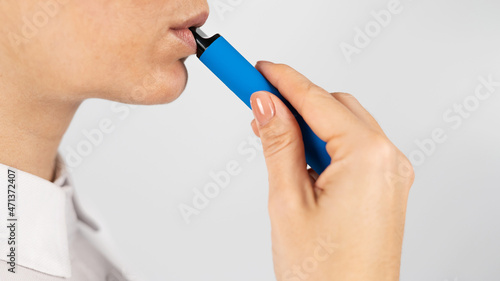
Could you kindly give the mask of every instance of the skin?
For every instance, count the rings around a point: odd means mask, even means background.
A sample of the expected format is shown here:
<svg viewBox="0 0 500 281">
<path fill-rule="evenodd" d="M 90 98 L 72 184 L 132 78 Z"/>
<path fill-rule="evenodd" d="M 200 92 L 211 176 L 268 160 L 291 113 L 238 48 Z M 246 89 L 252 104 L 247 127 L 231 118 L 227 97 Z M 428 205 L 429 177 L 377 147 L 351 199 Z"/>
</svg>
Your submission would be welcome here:
<svg viewBox="0 0 500 281">
<path fill-rule="evenodd" d="M 317 135 L 328 143 L 327 149 L 334 161 L 321 176 L 306 168 L 303 145 L 297 123 L 281 101 L 268 93 L 260 92 L 252 95 L 252 105 L 256 120 L 252 124 L 254 131 L 262 140 L 269 176 L 269 211 L 271 219 L 274 263 L 277 280 L 398 280 L 407 199 L 414 175 L 409 161 L 387 138 L 373 117 L 351 95 L 340 93 L 331 94 L 315 85 L 288 66 L 262 62 L 256 66 L 280 91 L 302 115 Z M 197 18 L 192 25 L 201 25 L 208 14 L 208 3 L 200 0 L 98 0 L 53 2 L 59 7 L 47 21 L 25 37 L 26 20 L 33 22 L 35 15 L 43 10 L 36 0 L 0 1 L 1 34 L 0 44 L 0 162 L 53 182 L 58 146 L 80 104 L 88 98 L 98 98 L 133 104 L 162 104 L 174 101 L 184 90 L 187 80 L 184 59 L 193 53 L 172 31 L 188 19 Z"/>
<path fill-rule="evenodd" d="M 307 168 L 300 129 L 293 116 L 281 100 L 267 92 L 253 93 L 251 100 L 256 121 L 252 122 L 253 130 L 262 140 L 269 177 L 269 212 L 271 220 L 273 253 L 276 277 L 280 281 L 319 280 L 351 281 L 382 280 L 398 281 L 407 201 L 410 189 L 414 179 L 414 172 L 410 162 L 390 141 L 374 118 L 367 112 L 353 96 L 345 93 L 328 93 L 288 66 L 259 61 L 257 68 L 280 92 L 303 117 L 317 135 L 327 143 L 327 150 L 333 162 L 320 176 Z"/>
<path fill-rule="evenodd" d="M 47 13 L 38 5 L 47 1 L 24 0 L 20 1 L 0 1 L 0 16 L 2 20 L 0 42 L 0 101 L 0 147 L 4 148 L 0 154 L 0 162 L 52 181 L 57 148 L 79 105 L 86 99 L 99 98 L 134 104 L 163 104 L 176 100 L 184 89 L 187 81 L 187 73 L 183 61 L 194 52 L 173 34 L 171 29 L 191 18 L 208 14 L 208 3 L 204 0 L 163 1 L 157 0 L 115 0 L 65 1 L 55 2 L 58 8 L 45 24 L 36 29 L 33 35 L 23 36 L 24 17 L 33 24 L 36 13 Z"/>
</svg>

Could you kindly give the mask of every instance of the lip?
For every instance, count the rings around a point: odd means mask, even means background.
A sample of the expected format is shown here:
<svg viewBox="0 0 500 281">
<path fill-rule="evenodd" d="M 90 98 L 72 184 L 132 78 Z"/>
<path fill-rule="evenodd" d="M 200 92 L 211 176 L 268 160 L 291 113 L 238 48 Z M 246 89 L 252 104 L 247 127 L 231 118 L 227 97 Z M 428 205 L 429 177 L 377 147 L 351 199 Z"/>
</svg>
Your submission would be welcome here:
<svg viewBox="0 0 500 281">
<path fill-rule="evenodd" d="M 197 45 L 194 37 L 192 33 L 189 29 L 173 29 L 172 31 L 175 36 L 176 36 L 190 49 L 190 53 L 192 54 L 196 53 L 197 49 Z"/>
<path fill-rule="evenodd" d="M 191 17 L 187 20 L 183 22 L 178 25 L 172 27 L 173 30 L 180 30 L 187 29 L 194 26 L 196 27 L 200 27 L 201 26 L 207 21 L 209 14 L 209 13 L 205 11 L 200 13 L 199 13 L 194 16 Z"/>
<path fill-rule="evenodd" d="M 195 54 L 197 50 L 197 47 L 195 39 L 192 33 L 189 28 L 194 26 L 199 27 L 203 25 L 207 21 L 209 13 L 205 11 L 195 15 L 191 17 L 187 20 L 171 28 L 173 34 L 181 40 L 189 49 L 191 54 Z"/>
</svg>

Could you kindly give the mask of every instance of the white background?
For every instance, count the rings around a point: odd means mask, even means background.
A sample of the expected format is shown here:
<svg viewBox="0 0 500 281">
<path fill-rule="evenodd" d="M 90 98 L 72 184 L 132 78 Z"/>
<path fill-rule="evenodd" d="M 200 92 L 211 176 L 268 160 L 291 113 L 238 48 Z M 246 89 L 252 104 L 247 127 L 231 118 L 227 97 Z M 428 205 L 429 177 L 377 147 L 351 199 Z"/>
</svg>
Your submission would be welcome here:
<svg viewBox="0 0 500 281">
<path fill-rule="evenodd" d="M 388 0 L 355 1 L 221 0 L 210 2 L 212 14 L 204 30 L 207 34 L 221 33 L 253 63 L 261 59 L 290 64 L 326 90 L 351 92 L 377 119 L 393 142 L 409 157 L 417 155 L 417 141 L 430 138 L 434 129 L 442 128 L 448 138 L 422 159 L 414 158 L 416 180 L 411 193 L 408 209 L 401 281 L 486 281 L 500 279 L 500 205 L 498 201 L 500 194 L 500 87 L 487 99 L 481 102 L 456 129 L 442 117 L 449 109 L 474 95 L 480 76 L 500 81 L 500 3 L 496 0 L 401 0 L 402 12 L 393 16 L 391 22 L 349 63 L 339 47 L 342 42 L 354 44 L 355 28 L 363 28 L 373 20 L 372 11 L 387 10 Z M 82 130 L 96 130 L 100 121 L 107 118 L 112 121 L 115 129 L 72 169 L 77 191 L 86 209 L 104 223 L 128 272 L 137 280 L 274 280 L 270 243 L 270 230 L 267 212 L 267 174 L 262 153 L 252 159 L 238 152 L 238 147 L 252 148 L 244 142 L 253 135 L 250 126 L 252 113 L 195 58 L 186 61 L 190 76 L 186 91 L 176 102 L 167 105 L 132 108 L 128 116 L 111 108 L 112 103 L 100 100 L 87 100 L 79 111 L 61 146 L 63 156 L 86 140 Z M 222 170 L 233 160 L 240 163 L 241 171 L 208 207 L 186 224 L 178 209 L 180 204 L 192 204 L 193 188 L 201 189 L 212 181 L 208 173 Z M 221 2 L 232 6 L 231 11 L 218 12 Z"/>
</svg>

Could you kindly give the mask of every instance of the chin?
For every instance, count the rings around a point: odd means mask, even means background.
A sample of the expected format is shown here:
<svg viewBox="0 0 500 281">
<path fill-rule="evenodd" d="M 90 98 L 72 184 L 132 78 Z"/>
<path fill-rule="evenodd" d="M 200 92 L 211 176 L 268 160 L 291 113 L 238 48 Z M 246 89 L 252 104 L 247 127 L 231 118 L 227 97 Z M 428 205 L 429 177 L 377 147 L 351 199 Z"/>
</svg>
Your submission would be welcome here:
<svg viewBox="0 0 500 281">
<path fill-rule="evenodd" d="M 140 105 L 154 105 L 171 103 L 172 102 L 179 98 L 179 97 L 185 89 L 187 83 L 188 75 L 187 70 L 184 64 L 184 59 L 181 59 L 172 64 L 168 67 L 157 66 L 152 68 L 150 72 L 137 81 L 139 82 L 130 90 L 130 94 L 123 97 L 122 95 L 120 103 L 121 102 Z"/>
</svg>

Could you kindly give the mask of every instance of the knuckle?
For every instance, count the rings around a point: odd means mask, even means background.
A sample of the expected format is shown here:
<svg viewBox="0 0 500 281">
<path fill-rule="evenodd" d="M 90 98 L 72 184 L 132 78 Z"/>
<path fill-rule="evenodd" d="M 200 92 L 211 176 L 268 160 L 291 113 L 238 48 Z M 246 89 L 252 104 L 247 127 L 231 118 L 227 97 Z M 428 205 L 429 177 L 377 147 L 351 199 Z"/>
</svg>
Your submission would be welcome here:
<svg viewBox="0 0 500 281">
<path fill-rule="evenodd" d="M 324 89 L 310 81 L 305 78 L 299 85 L 300 93 L 302 94 L 300 100 L 299 98 L 298 104 L 296 108 L 301 112 L 305 112 L 316 109 L 319 103 L 327 102 L 327 99 L 333 98 Z"/>
<path fill-rule="evenodd" d="M 328 92 L 310 80 L 305 77 L 301 77 L 303 78 L 301 84 L 302 82 L 302 90 L 307 93 L 319 93 L 327 95 Z"/>
<path fill-rule="evenodd" d="M 366 139 L 368 141 L 363 146 L 363 150 L 364 154 L 368 156 L 364 159 L 372 159 L 378 163 L 382 164 L 390 163 L 394 160 L 397 155 L 398 151 L 396 147 L 384 136 L 378 133 L 372 133 L 372 135 Z"/>
<path fill-rule="evenodd" d="M 262 128 L 260 132 L 263 143 L 265 157 L 268 158 L 272 157 L 287 148 L 291 146 L 296 140 L 291 132 L 286 130 L 282 125 L 278 124 L 272 124 L 272 122 Z"/>
<path fill-rule="evenodd" d="M 331 94 L 334 98 L 339 99 L 352 99 L 357 100 L 352 94 L 341 92 L 335 92 Z"/>
<path fill-rule="evenodd" d="M 291 76 L 293 72 L 293 70 L 290 66 L 283 64 L 275 64 L 271 67 L 273 67 L 273 71 L 275 75 L 275 83 L 278 88 L 280 88 L 285 84 L 287 84 L 287 82 L 290 78 L 290 74 Z"/>
<path fill-rule="evenodd" d="M 393 155 L 396 151 L 396 150 L 393 144 L 384 136 L 380 134 L 374 132 L 370 138 L 369 145 L 368 143 L 367 148 L 370 152 L 383 158 L 393 156 Z"/>
<path fill-rule="evenodd" d="M 280 74 L 281 77 L 287 77 L 291 74 L 292 74 L 294 70 L 289 66 L 285 64 L 275 64 L 274 67 L 276 72 Z"/>
<path fill-rule="evenodd" d="M 302 82 L 301 88 L 304 89 L 301 91 L 308 93 L 314 92 L 317 86 L 315 84 L 310 81 L 304 79 Z"/>
<path fill-rule="evenodd" d="M 384 173 L 389 173 L 393 175 L 397 178 L 397 182 L 408 188 L 410 188 L 413 183 L 415 177 L 415 173 L 412 164 L 408 159 L 388 138 L 383 135 L 375 132 L 371 137 L 368 138 L 368 144 L 364 146 L 363 153 L 367 156 L 363 158 L 368 161 L 368 164 L 379 170 L 384 171 Z"/>
<path fill-rule="evenodd" d="M 285 64 L 279 63 L 274 65 L 276 66 L 275 67 L 282 72 L 288 72 L 292 70 L 293 69 L 289 66 Z"/>
</svg>

